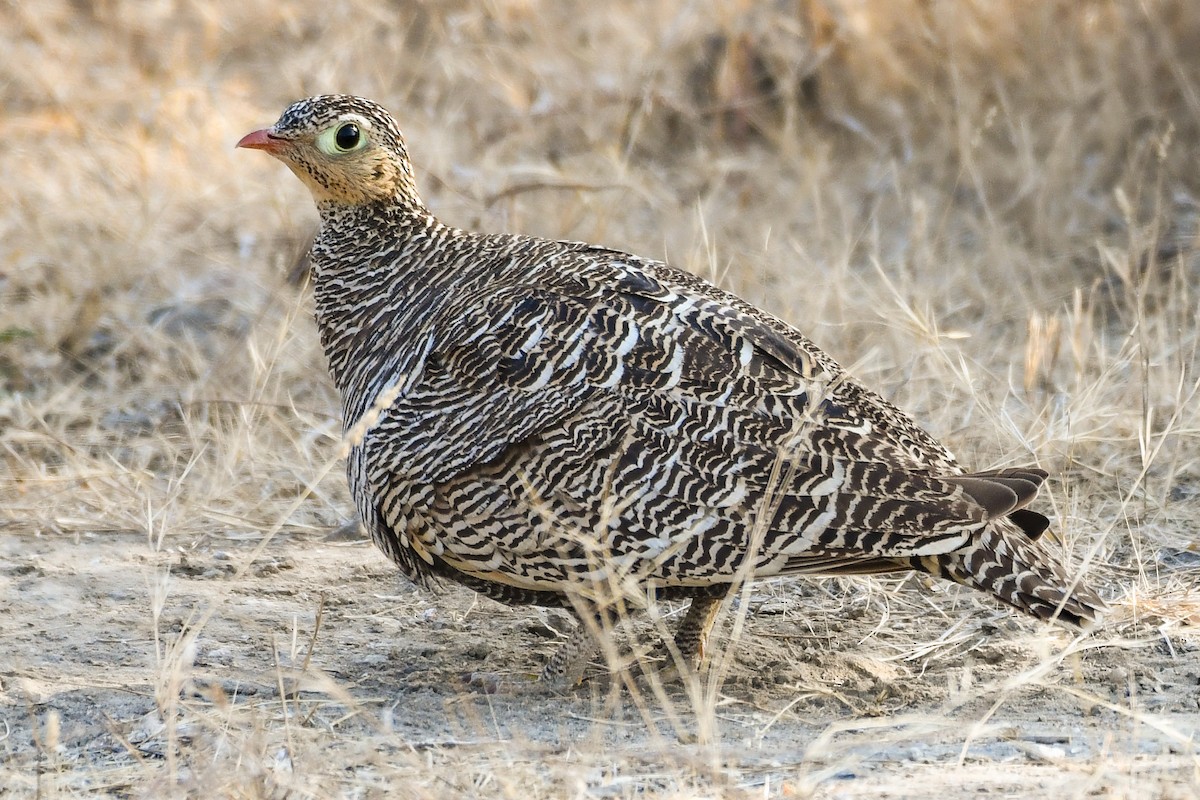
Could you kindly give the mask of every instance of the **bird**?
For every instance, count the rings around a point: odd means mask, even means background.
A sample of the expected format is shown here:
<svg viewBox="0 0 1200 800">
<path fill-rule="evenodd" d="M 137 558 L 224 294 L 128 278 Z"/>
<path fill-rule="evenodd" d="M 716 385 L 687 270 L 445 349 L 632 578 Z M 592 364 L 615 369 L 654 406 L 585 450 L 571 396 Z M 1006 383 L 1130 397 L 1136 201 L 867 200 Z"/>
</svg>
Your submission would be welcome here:
<svg viewBox="0 0 1200 800">
<path fill-rule="evenodd" d="M 1048 475 L 1036 466 L 968 472 L 940 442 L 896 406 L 863 385 L 794 326 L 697 276 L 654 260 L 594 244 L 461 229 L 440 221 L 422 201 L 402 130 L 385 107 L 359 96 L 313 96 L 290 104 L 272 126 L 244 135 L 236 147 L 262 150 L 284 163 L 311 191 L 321 222 L 310 252 L 317 330 L 341 404 L 348 449 L 346 474 L 357 512 L 375 544 L 415 583 L 426 588 L 453 581 L 501 603 L 567 608 L 582 622 L 541 671 L 547 681 L 576 683 L 599 648 L 596 624 L 659 599 L 691 601 L 672 639 L 684 667 L 701 671 L 711 659 L 709 637 L 724 599 L 747 581 L 782 575 L 853 575 L 916 572 L 971 587 L 1031 616 L 1081 630 L 1093 626 L 1105 603 L 1043 545 L 1049 519 L 1029 507 Z"/>
</svg>

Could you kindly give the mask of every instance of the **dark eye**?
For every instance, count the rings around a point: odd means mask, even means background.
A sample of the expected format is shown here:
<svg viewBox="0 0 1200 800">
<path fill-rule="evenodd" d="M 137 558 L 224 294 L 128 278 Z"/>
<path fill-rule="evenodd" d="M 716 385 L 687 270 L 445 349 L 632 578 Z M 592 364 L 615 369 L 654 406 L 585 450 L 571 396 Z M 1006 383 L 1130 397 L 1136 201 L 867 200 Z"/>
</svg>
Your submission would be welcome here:
<svg viewBox="0 0 1200 800">
<path fill-rule="evenodd" d="M 354 149 L 361 142 L 361 134 L 358 126 L 353 123 L 346 123 L 338 127 L 335 136 L 335 143 L 340 150 L 347 151 Z"/>
</svg>

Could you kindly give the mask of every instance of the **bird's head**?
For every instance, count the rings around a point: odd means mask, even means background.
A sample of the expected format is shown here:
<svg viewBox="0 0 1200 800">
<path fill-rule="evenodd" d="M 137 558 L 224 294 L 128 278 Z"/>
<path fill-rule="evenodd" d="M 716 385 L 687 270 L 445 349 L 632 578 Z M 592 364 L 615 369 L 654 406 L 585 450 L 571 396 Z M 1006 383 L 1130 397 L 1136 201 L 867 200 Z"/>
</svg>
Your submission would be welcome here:
<svg viewBox="0 0 1200 800">
<path fill-rule="evenodd" d="M 412 169 L 401 132 L 387 110 L 372 101 L 350 95 L 321 95 L 298 101 L 289 106 L 272 127 L 252 132 L 241 139 L 236 146 L 263 150 L 285 163 L 310 189 L 318 205 L 360 206 L 378 204 L 422 205 L 416 189 Z"/>
</svg>

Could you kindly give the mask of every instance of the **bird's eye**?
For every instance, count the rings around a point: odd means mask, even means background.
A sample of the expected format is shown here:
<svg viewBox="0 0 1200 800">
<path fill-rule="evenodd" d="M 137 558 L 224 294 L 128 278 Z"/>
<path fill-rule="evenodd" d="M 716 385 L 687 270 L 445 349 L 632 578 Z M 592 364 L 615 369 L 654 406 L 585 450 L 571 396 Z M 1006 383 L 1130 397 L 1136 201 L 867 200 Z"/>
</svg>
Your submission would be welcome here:
<svg viewBox="0 0 1200 800">
<path fill-rule="evenodd" d="M 351 152 L 359 149 L 365 145 L 367 138 L 360 126 L 354 122 L 343 122 L 334 127 L 327 129 L 318 137 L 317 142 L 319 148 L 328 155 L 339 155 Z"/>
<path fill-rule="evenodd" d="M 346 151 L 351 150 L 359 143 L 361 136 L 358 126 L 352 123 L 347 123 L 338 127 L 335 136 L 335 142 L 339 149 Z"/>
</svg>

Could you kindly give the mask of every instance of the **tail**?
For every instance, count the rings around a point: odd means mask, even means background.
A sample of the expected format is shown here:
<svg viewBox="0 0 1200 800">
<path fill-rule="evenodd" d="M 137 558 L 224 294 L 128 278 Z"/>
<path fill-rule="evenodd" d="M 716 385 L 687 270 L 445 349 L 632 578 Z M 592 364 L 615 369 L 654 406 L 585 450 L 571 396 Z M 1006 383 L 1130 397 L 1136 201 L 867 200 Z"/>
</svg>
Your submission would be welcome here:
<svg viewBox="0 0 1200 800">
<path fill-rule="evenodd" d="M 989 525 L 963 549 L 942 555 L 910 559 L 914 568 L 990 594 L 1009 605 L 1042 620 L 1057 622 L 1071 628 L 1083 630 L 1091 628 L 1107 607 L 1100 597 L 1076 578 L 1069 576 L 1061 564 L 1038 542 L 1031 539 L 1019 523 L 1002 517 Z"/>
</svg>

